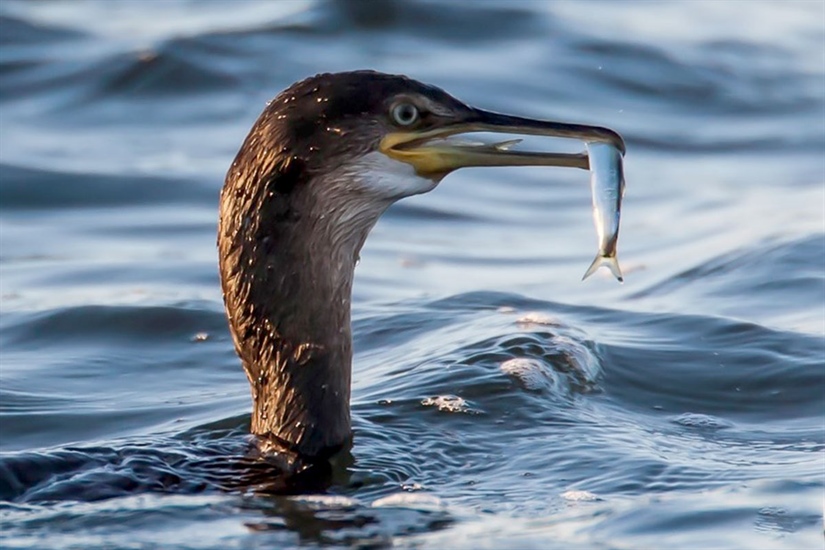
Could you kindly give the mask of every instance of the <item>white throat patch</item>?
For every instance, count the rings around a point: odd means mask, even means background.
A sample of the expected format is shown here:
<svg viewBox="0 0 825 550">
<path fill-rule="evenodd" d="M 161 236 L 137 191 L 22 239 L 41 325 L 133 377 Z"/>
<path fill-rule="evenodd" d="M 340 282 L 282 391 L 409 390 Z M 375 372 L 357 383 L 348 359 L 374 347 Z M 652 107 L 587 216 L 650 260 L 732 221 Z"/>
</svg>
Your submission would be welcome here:
<svg viewBox="0 0 825 550">
<path fill-rule="evenodd" d="M 431 191 L 437 186 L 437 182 L 417 174 L 411 165 L 391 158 L 381 152 L 375 151 L 364 156 L 350 167 L 355 172 L 353 180 L 377 199 L 389 200 L 393 202 L 402 198 Z"/>
<path fill-rule="evenodd" d="M 411 165 L 392 159 L 378 151 L 367 154 L 354 162 L 322 176 L 322 180 L 314 183 L 320 194 L 317 214 L 319 219 L 324 219 L 332 240 L 337 242 L 347 257 L 356 257 L 367 235 L 378 219 L 391 204 L 402 198 L 431 191 L 437 186 L 437 182 L 418 175 Z"/>
</svg>

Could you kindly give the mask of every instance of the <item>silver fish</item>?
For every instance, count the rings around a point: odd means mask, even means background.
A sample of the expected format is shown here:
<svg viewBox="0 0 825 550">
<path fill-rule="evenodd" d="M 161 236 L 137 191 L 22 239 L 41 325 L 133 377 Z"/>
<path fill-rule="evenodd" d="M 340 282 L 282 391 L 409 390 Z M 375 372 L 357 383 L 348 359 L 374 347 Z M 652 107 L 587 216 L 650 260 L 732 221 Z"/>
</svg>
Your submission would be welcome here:
<svg viewBox="0 0 825 550">
<path fill-rule="evenodd" d="M 591 178 L 591 187 L 593 210 L 593 218 L 599 242 L 599 250 L 594 260 L 583 276 L 582 281 L 602 266 L 607 266 L 620 283 L 624 281 L 618 262 L 616 254 L 621 212 L 621 205 L 625 185 L 622 159 L 622 152 L 609 143 L 603 142 L 588 142 L 587 146 Z"/>
</svg>

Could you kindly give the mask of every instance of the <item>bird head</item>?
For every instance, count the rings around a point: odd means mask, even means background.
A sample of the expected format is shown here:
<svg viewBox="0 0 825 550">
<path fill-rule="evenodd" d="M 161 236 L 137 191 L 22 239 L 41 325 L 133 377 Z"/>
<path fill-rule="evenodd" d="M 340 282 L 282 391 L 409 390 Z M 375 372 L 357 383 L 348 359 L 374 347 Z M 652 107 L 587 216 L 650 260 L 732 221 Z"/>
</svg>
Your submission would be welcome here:
<svg viewBox="0 0 825 550">
<path fill-rule="evenodd" d="M 623 152 L 624 144 L 616 132 L 598 127 L 542 121 L 493 113 L 468 106 L 442 90 L 402 76 L 364 71 L 317 75 L 290 86 L 269 103 L 249 133 L 227 175 L 222 193 L 218 238 L 221 279 L 232 335 L 250 381 L 255 403 L 251 429 L 262 439 L 304 456 L 318 456 L 343 444 L 351 433 L 349 405 L 352 350 L 350 326 L 351 287 L 359 253 L 369 231 L 385 209 L 398 199 L 432 190 L 449 173 L 462 167 L 536 165 L 588 168 L 588 155 L 512 150 L 512 140 L 489 144 L 468 142 L 464 135 L 475 132 L 559 137 L 608 142 Z"/>
<path fill-rule="evenodd" d="M 624 152 L 624 142 L 616 132 L 602 127 L 544 121 L 500 114 L 471 107 L 442 90 L 406 77 L 369 71 L 317 75 L 292 85 L 270 102 L 243 147 L 258 149 L 258 165 L 267 165 L 260 159 L 275 159 L 274 167 L 283 171 L 305 171 L 301 180 L 314 182 L 319 186 L 337 185 L 335 193 L 325 193 L 342 202 L 357 197 L 356 204 L 370 201 L 384 205 L 404 197 L 430 191 L 449 173 L 462 167 L 536 165 L 588 168 L 587 153 L 572 154 L 513 150 L 513 136 L 534 135 L 607 142 Z M 467 141 L 466 134 L 477 132 L 509 134 L 512 138 L 504 142 L 487 144 Z M 320 188 L 319 193 L 332 190 Z"/>
</svg>

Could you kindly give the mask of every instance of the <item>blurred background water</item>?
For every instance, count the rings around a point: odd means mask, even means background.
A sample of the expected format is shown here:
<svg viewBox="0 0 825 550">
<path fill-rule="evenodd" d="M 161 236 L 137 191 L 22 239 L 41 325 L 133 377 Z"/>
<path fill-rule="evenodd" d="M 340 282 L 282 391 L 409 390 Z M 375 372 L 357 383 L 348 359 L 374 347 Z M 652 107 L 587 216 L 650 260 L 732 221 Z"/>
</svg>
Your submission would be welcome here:
<svg viewBox="0 0 825 550">
<path fill-rule="evenodd" d="M 0 7 L 0 538 L 4 547 L 237 548 L 333 545 L 471 548 L 822 548 L 825 475 L 825 5 L 820 1 L 514 1 L 202 1 L 4 0 Z M 250 402 L 247 384 L 226 328 L 216 268 L 215 233 L 218 193 L 227 167 L 266 100 L 294 81 L 318 72 L 358 68 L 402 73 L 439 86 L 471 104 L 508 113 L 610 126 L 627 138 L 627 183 L 620 251 L 627 282 L 619 287 L 606 272 L 580 283 L 595 249 L 586 172 L 536 168 L 467 170 L 449 176 L 434 193 L 406 200 L 386 213 L 368 240 L 355 280 L 354 447 L 327 486 L 305 495 L 279 496 L 266 490 L 267 472 L 246 455 Z"/>
</svg>

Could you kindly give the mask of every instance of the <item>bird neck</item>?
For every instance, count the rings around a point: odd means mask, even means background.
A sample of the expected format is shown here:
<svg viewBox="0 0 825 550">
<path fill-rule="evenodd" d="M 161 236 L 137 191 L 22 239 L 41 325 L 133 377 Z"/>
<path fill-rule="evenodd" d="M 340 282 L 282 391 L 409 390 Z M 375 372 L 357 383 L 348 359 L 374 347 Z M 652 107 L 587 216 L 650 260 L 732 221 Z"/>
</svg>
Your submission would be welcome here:
<svg viewBox="0 0 825 550">
<path fill-rule="evenodd" d="M 338 180 L 286 183 L 283 169 L 275 179 L 257 178 L 231 171 L 222 194 L 218 241 L 222 284 L 232 337 L 250 382 L 253 401 L 251 432 L 259 437 L 265 448 L 289 451 L 306 458 L 327 455 L 351 439 L 350 398 L 352 350 L 350 318 L 352 281 L 358 256 L 367 234 L 387 204 L 353 209 L 336 192 Z"/>
</svg>

